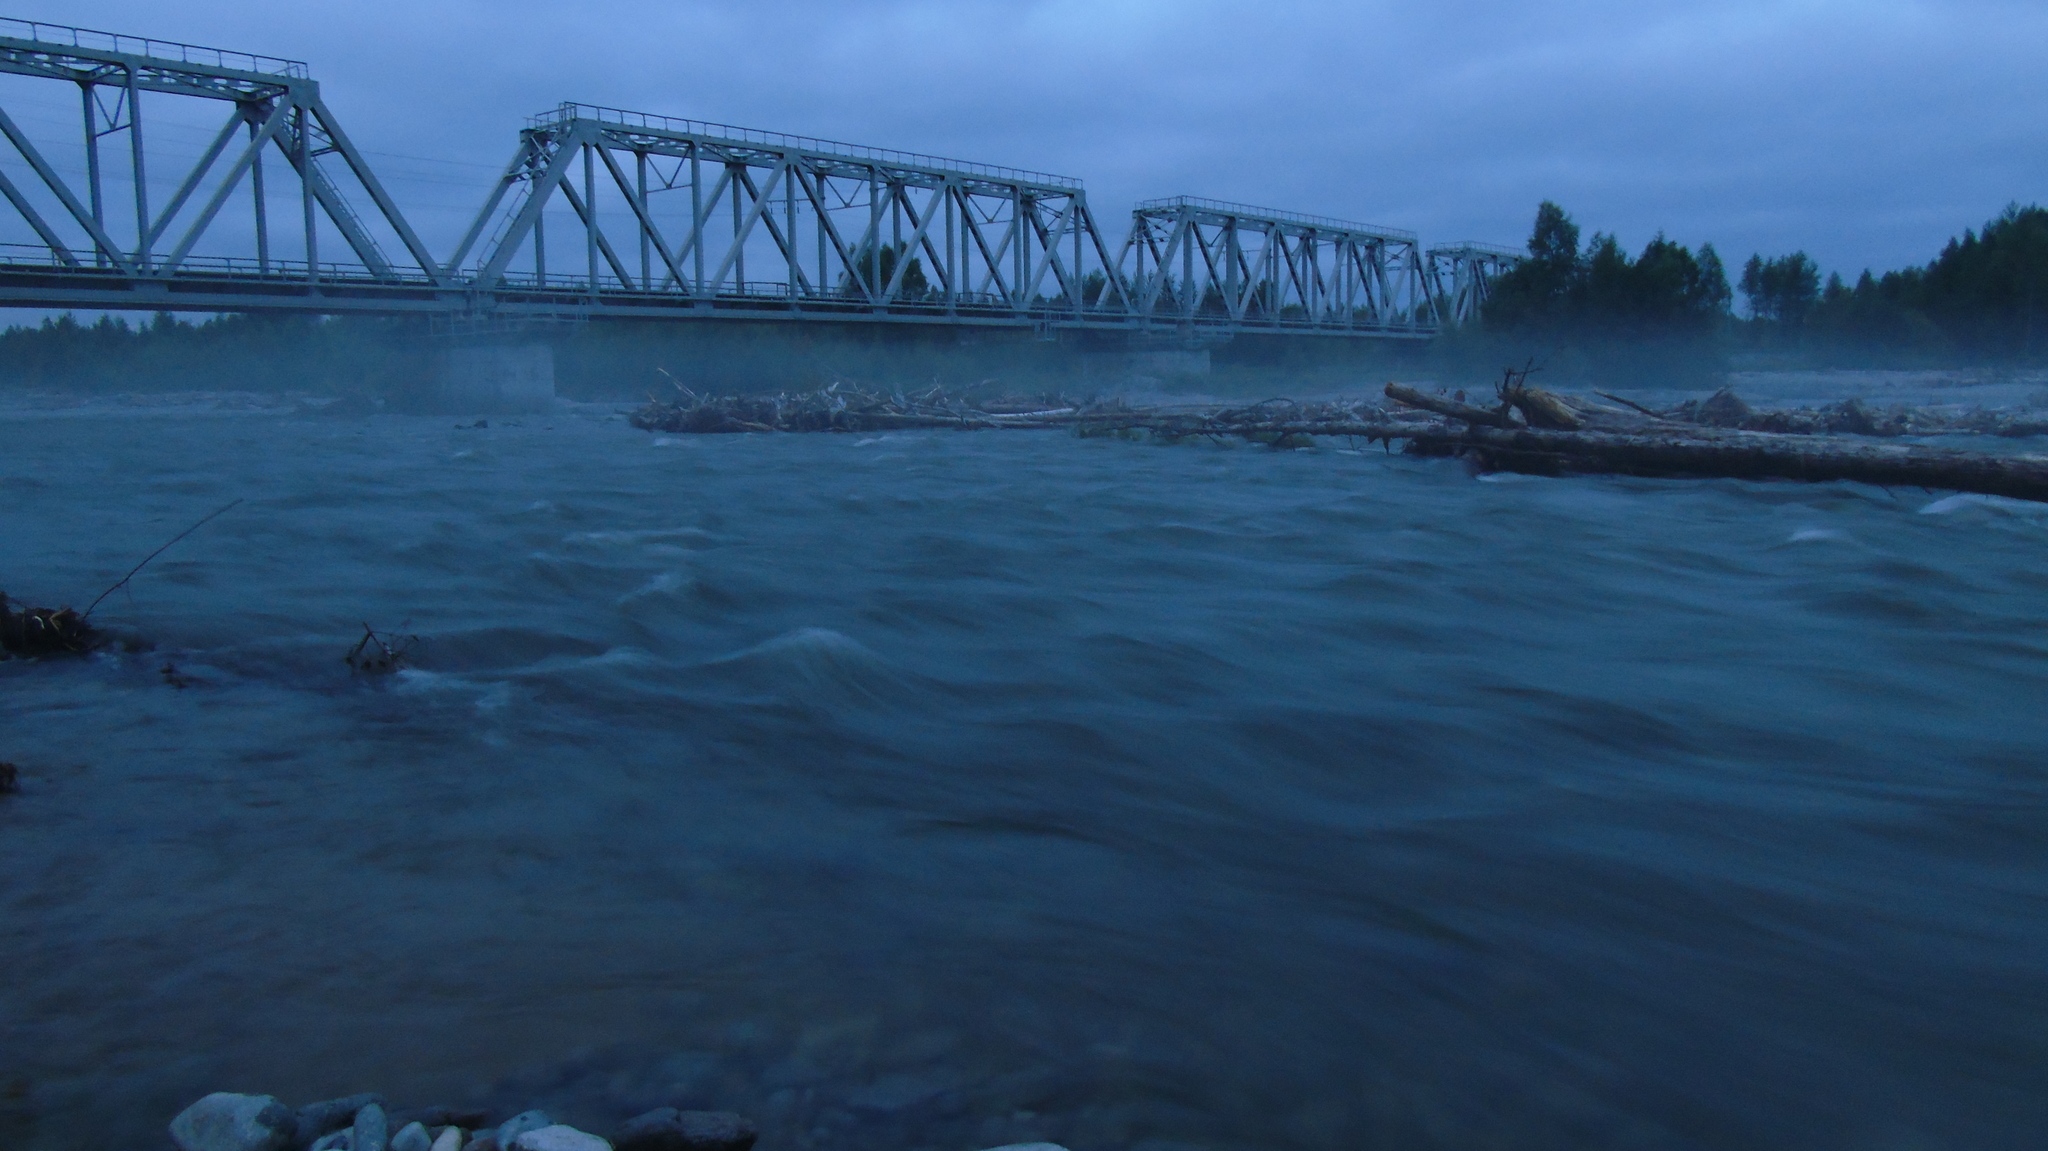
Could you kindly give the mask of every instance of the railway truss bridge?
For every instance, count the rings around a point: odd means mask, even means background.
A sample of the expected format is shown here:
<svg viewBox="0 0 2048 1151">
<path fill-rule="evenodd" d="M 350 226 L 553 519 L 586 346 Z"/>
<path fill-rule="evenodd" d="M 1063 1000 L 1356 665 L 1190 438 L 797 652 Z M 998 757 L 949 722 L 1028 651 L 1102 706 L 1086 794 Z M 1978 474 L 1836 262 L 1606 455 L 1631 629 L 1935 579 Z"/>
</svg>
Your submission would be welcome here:
<svg viewBox="0 0 2048 1151">
<path fill-rule="evenodd" d="M 531 118 L 481 208 L 446 258 L 435 257 L 329 108 L 304 63 L 40 23 L 0 19 L 0 73 L 72 85 L 77 118 L 53 132 L 49 85 L 13 84 L 0 93 L 0 191 L 14 212 L 0 233 L 0 305 L 117 310 L 429 315 L 454 323 L 515 323 L 546 318 L 764 319 L 1108 331 L 1200 340 L 1244 333 L 1418 339 L 1477 314 L 1493 278 L 1521 258 L 1511 250 L 1468 242 L 1423 250 L 1412 232 L 1189 197 L 1140 202 L 1121 242 L 1108 241 L 1078 180 L 1048 174 L 570 103 Z M 19 103 L 35 134 L 8 111 Z"/>
</svg>

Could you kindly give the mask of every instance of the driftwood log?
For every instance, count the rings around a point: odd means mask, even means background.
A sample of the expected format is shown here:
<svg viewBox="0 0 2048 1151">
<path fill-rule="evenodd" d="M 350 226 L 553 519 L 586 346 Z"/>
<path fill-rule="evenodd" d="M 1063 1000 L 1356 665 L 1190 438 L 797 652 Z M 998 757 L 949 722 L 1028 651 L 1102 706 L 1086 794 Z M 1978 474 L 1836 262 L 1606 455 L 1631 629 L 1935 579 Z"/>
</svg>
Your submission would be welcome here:
<svg viewBox="0 0 2048 1151">
<path fill-rule="evenodd" d="M 1481 427 L 1413 440 L 1421 454 L 1470 454 L 1486 468 L 1542 475 L 1599 473 L 1657 477 L 1710 477 L 1863 482 L 1883 487 L 1904 486 L 1972 492 L 2048 502 L 2048 454 L 1992 452 L 1837 437 L 1663 426 L 1632 432 L 1565 432 L 1528 428 L 1509 430 Z"/>
<path fill-rule="evenodd" d="M 1481 469 L 1545 475 L 1587 474 L 1857 482 L 1961 491 L 2048 502 L 2048 454 L 1946 448 L 1898 441 L 1899 434 L 2015 434 L 2019 419 L 1983 413 L 1948 420 L 1903 410 L 1876 414 L 1853 400 L 1816 412 L 1752 411 L 1728 390 L 1663 414 L 1616 396 L 1617 408 L 1528 386 L 1528 371 L 1509 370 L 1496 389 L 1498 406 L 1483 407 L 1391 382 L 1383 390 L 1391 406 L 1360 399 L 1310 403 L 1273 399 L 1243 407 L 1194 410 L 1133 409 L 1050 396 L 974 402 L 933 388 L 913 396 L 871 393 L 837 385 L 817 392 L 763 396 L 700 397 L 683 389 L 677 402 L 653 401 L 630 416 L 634 427 L 670 432 L 831 432 L 916 428 L 978 429 L 1071 427 L 1078 435 L 1179 440 L 1196 437 L 1246 439 L 1283 448 L 1306 446 L 1316 437 L 1343 436 L 1402 445 L 1410 455 L 1464 457 Z"/>
<path fill-rule="evenodd" d="M 1212 416 L 1133 413 L 1095 415 L 1082 420 L 1078 430 L 1085 435 L 1144 433 L 1164 440 L 1230 436 L 1289 446 L 1320 436 L 1343 436 L 1391 444 L 1398 439 L 1410 455 L 1468 458 L 1482 469 L 1540 475 L 1615 474 L 1631 476 L 1846 481 L 1961 491 L 2048 502 L 2048 454 L 1983 451 L 1929 446 L 1856 436 L 1796 434 L 1707 427 L 1616 412 L 1573 411 L 1584 427 L 1575 431 L 1529 427 L 1496 410 L 1474 407 L 1391 383 L 1385 394 L 1399 403 L 1449 418 L 1420 420 L 1364 408 L 1314 419 L 1283 409 L 1261 419 L 1256 411 L 1225 412 Z"/>
</svg>

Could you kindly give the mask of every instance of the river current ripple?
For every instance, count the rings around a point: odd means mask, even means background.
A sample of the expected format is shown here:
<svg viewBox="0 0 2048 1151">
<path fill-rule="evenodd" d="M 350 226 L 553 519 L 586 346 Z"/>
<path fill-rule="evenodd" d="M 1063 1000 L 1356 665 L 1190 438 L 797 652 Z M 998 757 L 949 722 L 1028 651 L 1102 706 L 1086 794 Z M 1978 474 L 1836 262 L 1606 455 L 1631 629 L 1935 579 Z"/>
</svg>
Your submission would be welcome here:
<svg viewBox="0 0 2048 1151">
<path fill-rule="evenodd" d="M 293 1103 L 373 1089 L 403 1104 L 539 1105 L 596 1130 L 655 1105 L 731 1107 L 761 1122 L 764 1148 L 967 1148 L 1047 1137 L 1080 1151 L 1269 1148 L 1994 1148 L 2032 1146 L 2048 1125 L 2048 507 L 1853 486 L 1490 477 L 1337 443 L 1302 452 L 1079 440 L 1055 432 L 652 438 L 590 407 L 476 430 L 425 417 L 6 416 L 0 588 L 30 601 L 88 600 L 150 547 L 230 498 L 248 501 L 157 561 L 99 612 L 155 649 L 64 664 L 0 663 L 0 757 L 23 765 L 23 790 L 0 805 L 0 1147 L 162 1147 L 164 1122 L 207 1090 L 271 1092 Z M 413 671 L 354 679 L 340 660 L 364 625 L 421 635 Z"/>
</svg>

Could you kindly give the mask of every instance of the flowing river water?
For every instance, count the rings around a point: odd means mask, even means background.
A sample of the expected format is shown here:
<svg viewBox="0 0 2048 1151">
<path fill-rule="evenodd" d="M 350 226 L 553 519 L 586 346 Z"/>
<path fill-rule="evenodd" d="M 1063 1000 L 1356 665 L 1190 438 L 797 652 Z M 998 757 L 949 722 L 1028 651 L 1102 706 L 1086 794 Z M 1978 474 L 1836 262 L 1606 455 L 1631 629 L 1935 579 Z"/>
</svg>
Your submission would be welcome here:
<svg viewBox="0 0 2048 1151">
<path fill-rule="evenodd" d="M 0 758 L 21 765 L 22 792 L 0 799 L 0 1148 L 157 1148 L 175 1111 L 213 1089 L 273 1093 L 293 1103 L 375 1089 L 401 1104 L 537 1105 L 595 1131 L 655 1105 L 733 1108 L 761 1123 L 763 1149 L 967 1149 L 1046 1137 L 1079 1151 L 1271 1148 L 2020 1148 L 2048 1132 L 2048 507 L 1843 485 L 1491 477 L 1335 442 L 1304 451 L 1083 440 L 1052 432 L 660 438 L 586 406 L 472 429 L 432 417 L 192 413 L 0 416 L 0 588 L 29 602 L 86 601 L 151 548 L 228 499 L 247 501 L 156 561 L 94 616 L 155 646 L 73 662 L 0 662 Z M 420 636 L 409 671 L 365 678 L 341 662 L 365 626 Z"/>
</svg>

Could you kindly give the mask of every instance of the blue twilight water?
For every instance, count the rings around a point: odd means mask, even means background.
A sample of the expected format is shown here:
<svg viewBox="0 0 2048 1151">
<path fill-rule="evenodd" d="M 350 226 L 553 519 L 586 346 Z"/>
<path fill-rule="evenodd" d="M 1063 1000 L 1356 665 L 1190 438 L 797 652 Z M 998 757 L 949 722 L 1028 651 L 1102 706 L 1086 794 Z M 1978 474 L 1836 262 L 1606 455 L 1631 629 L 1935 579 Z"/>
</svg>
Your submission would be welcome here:
<svg viewBox="0 0 2048 1151">
<path fill-rule="evenodd" d="M 100 609 L 157 649 L 67 664 L 0 663 L 0 757 L 23 765 L 23 793 L 0 802 L 0 1147 L 159 1147 L 165 1120 L 207 1090 L 268 1091 L 295 1102 L 373 1088 L 402 1103 L 539 1104 L 595 1129 L 657 1104 L 734 1107 L 762 1122 L 764 1148 L 973 1148 L 1043 1136 L 1084 1151 L 1118 1148 L 1993 1148 L 2037 1146 L 2048 1126 L 2048 507 L 1853 486 L 1500 478 L 1374 452 L 1134 445 L 1047 433 L 651 438 L 593 407 L 476 431 L 431 418 L 158 415 L 0 418 L 0 589 L 32 601 L 87 600 L 149 548 L 227 499 L 247 497 Z M 363 625 L 420 634 L 417 671 L 354 681 L 340 661 Z"/>
</svg>

